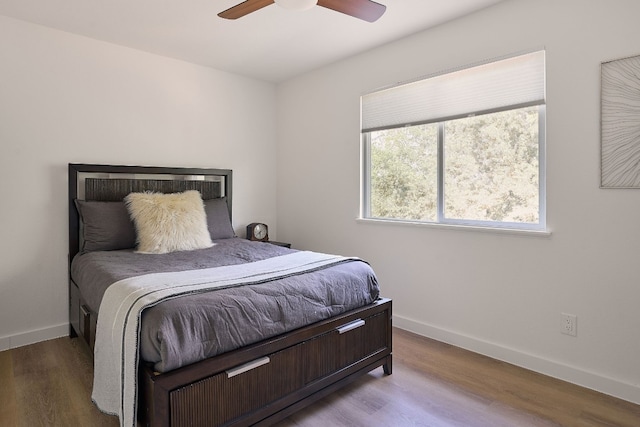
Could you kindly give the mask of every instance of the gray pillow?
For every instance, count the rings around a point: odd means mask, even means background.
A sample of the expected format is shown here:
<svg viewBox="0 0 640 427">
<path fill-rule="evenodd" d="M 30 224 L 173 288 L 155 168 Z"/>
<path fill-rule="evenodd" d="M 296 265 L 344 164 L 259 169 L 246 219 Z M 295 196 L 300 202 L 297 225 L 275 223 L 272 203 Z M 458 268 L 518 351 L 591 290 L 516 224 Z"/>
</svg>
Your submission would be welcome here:
<svg viewBox="0 0 640 427">
<path fill-rule="evenodd" d="M 82 221 L 82 228 L 81 251 L 96 251 L 113 250 L 133 248 L 136 246 L 136 238 L 135 227 L 123 202 L 113 202 L 91 201 L 75 200 L 76 206 Z"/>
<path fill-rule="evenodd" d="M 82 222 L 81 251 L 114 250 L 136 248 L 136 230 L 124 202 L 85 201 L 76 199 L 75 203 Z M 205 200 L 204 202 L 208 228 L 212 240 L 236 237 L 230 220 L 225 197 L 221 198 Z"/>
<path fill-rule="evenodd" d="M 220 198 L 204 200 L 208 228 L 212 239 L 223 239 L 236 237 L 235 233 L 232 226 L 225 197 Z"/>
</svg>

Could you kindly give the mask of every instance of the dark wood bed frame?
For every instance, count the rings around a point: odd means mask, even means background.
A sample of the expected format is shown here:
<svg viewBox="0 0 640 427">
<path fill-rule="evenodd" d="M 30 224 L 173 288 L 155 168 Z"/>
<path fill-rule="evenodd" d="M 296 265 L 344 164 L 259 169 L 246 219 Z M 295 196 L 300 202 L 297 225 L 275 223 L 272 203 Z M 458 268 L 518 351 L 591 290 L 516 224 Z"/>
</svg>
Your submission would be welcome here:
<svg viewBox="0 0 640 427">
<path fill-rule="evenodd" d="M 378 367 L 382 366 L 386 374 L 392 374 L 391 300 L 381 298 L 372 304 L 287 333 L 162 374 L 156 373 L 145 363 L 140 363 L 138 389 L 138 418 L 144 424 L 152 426 L 219 426 L 271 425 Z M 128 192 L 148 190 L 170 192 L 199 189 L 205 198 L 226 197 L 230 216 L 232 205 L 232 170 L 209 169 L 69 164 L 69 264 L 80 248 L 80 221 L 74 202 L 76 198 L 91 200 L 121 200 Z M 88 309 L 76 284 L 69 276 L 70 336 L 82 338 L 93 351 L 97 314 Z"/>
</svg>

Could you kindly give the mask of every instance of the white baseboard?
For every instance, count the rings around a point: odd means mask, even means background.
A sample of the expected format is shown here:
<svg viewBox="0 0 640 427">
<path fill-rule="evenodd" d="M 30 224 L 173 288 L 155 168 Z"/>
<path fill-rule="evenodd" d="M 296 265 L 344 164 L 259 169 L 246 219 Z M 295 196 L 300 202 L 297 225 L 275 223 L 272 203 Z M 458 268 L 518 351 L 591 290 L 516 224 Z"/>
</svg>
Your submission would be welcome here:
<svg viewBox="0 0 640 427">
<path fill-rule="evenodd" d="M 517 350 L 467 336 L 394 314 L 393 319 L 393 326 L 430 338 L 462 348 L 533 371 L 559 379 L 640 405 L 640 386 L 606 377 L 574 367 L 526 353 Z"/>
<path fill-rule="evenodd" d="M 53 339 L 69 335 L 69 323 L 65 323 L 59 325 L 37 330 L 25 332 L 20 334 L 4 337 L 0 337 L 0 351 L 6 350 L 32 344 L 39 342 Z"/>
</svg>

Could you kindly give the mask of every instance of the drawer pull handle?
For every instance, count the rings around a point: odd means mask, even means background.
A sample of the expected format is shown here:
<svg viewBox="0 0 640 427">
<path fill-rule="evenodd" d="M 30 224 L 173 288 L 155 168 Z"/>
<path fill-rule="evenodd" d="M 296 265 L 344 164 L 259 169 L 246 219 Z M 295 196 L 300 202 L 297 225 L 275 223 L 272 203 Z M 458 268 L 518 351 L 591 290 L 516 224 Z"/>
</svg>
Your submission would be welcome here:
<svg viewBox="0 0 640 427">
<path fill-rule="evenodd" d="M 365 321 L 361 319 L 356 319 L 358 320 L 353 321 L 342 326 L 337 328 L 337 331 L 341 334 L 342 334 L 365 325 Z"/>
<path fill-rule="evenodd" d="M 269 363 L 271 359 L 268 357 L 262 357 L 262 358 L 254 360 L 238 366 L 232 369 L 226 371 L 228 379 L 235 376 Z"/>
<path fill-rule="evenodd" d="M 79 327 L 80 327 L 80 332 L 87 344 L 91 345 L 92 340 L 91 339 L 91 315 L 89 309 L 84 305 L 80 305 L 80 315 L 81 315 Z"/>
</svg>

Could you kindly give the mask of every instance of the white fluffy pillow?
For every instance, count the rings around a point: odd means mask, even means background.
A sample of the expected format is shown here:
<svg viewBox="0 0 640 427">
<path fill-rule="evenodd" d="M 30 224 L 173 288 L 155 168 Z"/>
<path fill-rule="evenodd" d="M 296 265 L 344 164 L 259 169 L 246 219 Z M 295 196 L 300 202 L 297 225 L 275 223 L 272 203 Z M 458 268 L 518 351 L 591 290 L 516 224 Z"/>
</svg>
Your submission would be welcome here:
<svg viewBox="0 0 640 427">
<path fill-rule="evenodd" d="M 157 193 L 131 193 L 124 199 L 136 229 L 138 246 L 136 253 L 162 254 L 171 252 L 207 248 L 213 245 L 207 226 L 203 202 L 199 191 L 191 190 L 180 193 L 167 194 Z"/>
</svg>

